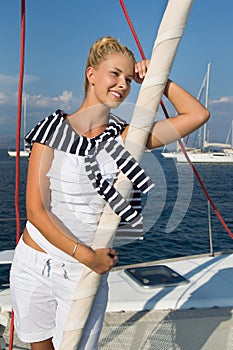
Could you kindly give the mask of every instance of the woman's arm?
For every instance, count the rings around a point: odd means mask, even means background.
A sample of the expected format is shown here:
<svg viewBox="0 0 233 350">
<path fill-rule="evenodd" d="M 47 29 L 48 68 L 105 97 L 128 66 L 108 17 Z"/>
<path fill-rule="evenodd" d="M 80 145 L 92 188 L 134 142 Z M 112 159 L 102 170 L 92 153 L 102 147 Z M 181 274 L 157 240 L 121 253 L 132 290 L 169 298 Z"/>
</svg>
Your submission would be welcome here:
<svg viewBox="0 0 233 350">
<path fill-rule="evenodd" d="M 195 98 L 189 93 L 181 87 L 175 83 L 173 81 L 169 80 L 165 88 L 164 94 L 169 100 L 173 105 L 177 112 L 177 116 L 164 120 L 159 121 L 154 124 L 147 142 L 147 148 L 151 149 L 162 146 L 166 144 L 174 142 L 191 133 L 202 126 L 208 120 L 210 115 L 208 110 Z"/>
<path fill-rule="evenodd" d="M 189 93 L 181 87 L 169 79 L 164 90 L 164 94 L 174 106 L 177 112 L 177 116 L 168 119 L 155 122 L 152 127 L 146 146 L 149 150 L 155 148 L 174 142 L 191 133 L 206 123 L 210 115 L 208 110 L 195 98 Z M 136 63 L 134 79 L 137 83 L 142 83 L 147 71 L 150 61 L 151 60 L 143 60 Z M 127 130 L 126 128 L 123 137 L 126 137 Z"/>
<path fill-rule="evenodd" d="M 27 218 L 44 236 L 47 240 L 55 246 L 71 256 L 77 241 L 59 220 L 56 216 L 51 213 L 50 208 L 50 197 L 49 180 L 46 175 L 50 168 L 53 157 L 53 150 L 48 147 L 38 143 L 35 143 L 32 148 L 31 156 L 29 160 L 26 197 Z M 107 248 L 99 249 L 94 250 L 80 243 L 79 242 L 74 257 L 79 261 L 97 273 L 102 274 L 108 271 L 117 263 L 117 254 L 115 250 Z"/>
</svg>

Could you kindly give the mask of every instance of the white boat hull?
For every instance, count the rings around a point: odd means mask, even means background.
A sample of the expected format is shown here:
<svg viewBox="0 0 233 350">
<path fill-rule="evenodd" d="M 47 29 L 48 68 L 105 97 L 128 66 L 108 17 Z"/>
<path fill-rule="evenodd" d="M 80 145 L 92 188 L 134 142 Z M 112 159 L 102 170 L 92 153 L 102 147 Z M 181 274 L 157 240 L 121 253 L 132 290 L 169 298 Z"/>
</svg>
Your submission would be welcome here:
<svg viewBox="0 0 233 350">
<path fill-rule="evenodd" d="M 178 152 L 161 152 L 161 155 L 165 158 L 176 158 L 178 154 Z"/>
<path fill-rule="evenodd" d="M 211 152 L 197 153 L 187 152 L 188 155 L 192 163 L 226 163 L 230 164 L 231 162 L 233 165 L 233 155 L 232 153 L 218 152 Z M 187 160 L 183 153 L 178 153 L 176 159 L 178 163 L 187 163 Z"/>
<path fill-rule="evenodd" d="M 27 151 L 21 150 L 20 153 L 20 157 L 29 157 L 29 151 Z M 8 151 L 8 155 L 11 157 L 16 157 L 16 151 Z"/>
</svg>

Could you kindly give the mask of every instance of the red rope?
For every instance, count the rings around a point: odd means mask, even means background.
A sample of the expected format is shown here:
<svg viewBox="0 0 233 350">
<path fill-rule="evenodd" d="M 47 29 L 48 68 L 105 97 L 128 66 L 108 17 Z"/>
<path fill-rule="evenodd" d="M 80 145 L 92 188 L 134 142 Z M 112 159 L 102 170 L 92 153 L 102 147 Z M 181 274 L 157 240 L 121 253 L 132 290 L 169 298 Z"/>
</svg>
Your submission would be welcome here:
<svg viewBox="0 0 233 350">
<path fill-rule="evenodd" d="M 232 238 L 233 238 L 233 234 L 227 225 L 216 207 L 209 194 L 197 170 L 191 161 L 187 153 L 184 145 L 180 139 L 179 143 L 180 147 L 190 166 L 192 167 L 193 171 L 199 182 L 209 202 L 217 216 L 220 221 L 227 232 L 230 236 Z M 119 0 L 129 26 L 134 37 L 140 53 L 143 60 L 144 58 L 145 60 L 145 55 L 142 48 L 139 40 L 136 33 L 131 20 L 127 11 L 123 0 Z M 161 99 L 160 103 L 166 118 L 169 119 L 169 115 L 162 100 Z"/>
<path fill-rule="evenodd" d="M 137 45 L 142 58 L 144 61 L 146 58 L 146 57 L 143 50 L 137 35 L 132 22 L 130 18 L 126 8 L 123 0 L 119 0 L 123 11 L 132 33 L 134 37 L 135 41 Z M 168 117 L 169 119 L 169 115 L 164 104 L 162 100 L 161 99 L 160 103 L 164 113 L 167 119 Z"/>
<path fill-rule="evenodd" d="M 18 88 L 18 109 L 16 129 L 16 156 L 15 179 L 15 201 L 16 223 L 16 246 L 20 238 L 20 221 L 19 198 L 20 176 L 20 149 L 21 127 L 21 116 L 22 106 L 23 84 L 24 70 L 25 36 L 25 0 L 21 0 L 21 30 L 20 45 L 21 43 L 20 52 L 20 70 Z M 9 350 L 13 350 L 14 330 L 14 313 L 12 309 L 10 329 L 9 344 Z"/>
<path fill-rule="evenodd" d="M 146 59 L 145 55 L 142 48 L 139 40 L 133 25 L 131 20 L 129 16 L 125 6 L 124 1 L 120 0 L 119 0 L 124 13 L 127 21 L 128 23 L 135 40 L 138 47 L 140 53 L 143 60 Z"/>
<path fill-rule="evenodd" d="M 20 70 L 18 88 L 18 111 L 16 129 L 16 164 L 15 175 L 16 179 L 15 192 L 15 200 L 16 222 L 16 245 L 20 238 L 20 224 L 19 201 L 19 195 L 20 173 L 20 150 L 21 128 L 21 123 L 22 101 L 23 87 L 24 67 L 24 63 L 25 41 L 25 0 L 21 0 L 21 38 L 20 44 L 21 42 L 20 55 Z"/>
<path fill-rule="evenodd" d="M 180 142 L 179 140 L 179 144 L 183 153 L 197 178 L 209 202 L 218 218 L 225 229 L 230 236 L 232 238 L 233 238 L 233 234 L 228 226 L 225 222 L 218 210 L 210 196 L 199 174 L 193 163 L 191 161 L 185 149 L 185 147 L 181 140 Z"/>
</svg>

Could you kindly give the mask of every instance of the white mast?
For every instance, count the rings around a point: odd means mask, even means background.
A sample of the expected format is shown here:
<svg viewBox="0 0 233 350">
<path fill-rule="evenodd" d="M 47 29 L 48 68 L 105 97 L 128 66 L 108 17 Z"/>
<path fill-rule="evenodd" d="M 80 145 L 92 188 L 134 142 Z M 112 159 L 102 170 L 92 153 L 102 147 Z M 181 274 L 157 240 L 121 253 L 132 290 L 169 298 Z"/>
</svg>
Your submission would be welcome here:
<svg viewBox="0 0 233 350">
<path fill-rule="evenodd" d="M 26 94 L 24 94 L 23 97 L 23 109 L 24 107 L 23 112 L 24 113 L 23 116 L 24 116 L 23 121 L 24 125 L 23 123 L 23 137 L 25 137 L 26 133 Z M 24 146 L 24 151 L 26 151 L 26 144 L 25 140 L 23 140 Z"/>
<path fill-rule="evenodd" d="M 205 103 L 205 107 L 208 109 L 208 105 L 209 89 L 209 85 L 210 73 L 210 69 L 211 63 L 208 63 L 207 70 L 206 87 Z M 206 124 L 204 124 L 203 131 L 203 147 L 202 145 L 203 151 L 205 150 L 206 136 Z"/>
</svg>

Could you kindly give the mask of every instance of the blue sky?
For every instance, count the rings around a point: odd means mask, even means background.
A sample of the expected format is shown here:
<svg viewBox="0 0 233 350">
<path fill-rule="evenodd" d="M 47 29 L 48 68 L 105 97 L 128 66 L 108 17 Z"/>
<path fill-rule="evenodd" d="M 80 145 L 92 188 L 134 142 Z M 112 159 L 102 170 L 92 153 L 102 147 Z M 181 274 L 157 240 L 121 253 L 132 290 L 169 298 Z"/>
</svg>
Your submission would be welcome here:
<svg viewBox="0 0 233 350">
<path fill-rule="evenodd" d="M 111 34 L 134 51 L 136 58 L 140 60 L 140 55 L 122 11 L 119 0 L 80 1 L 74 0 L 26 0 L 26 46 L 24 90 L 27 95 L 27 130 L 44 116 L 49 114 L 59 107 L 70 113 L 77 109 L 82 100 L 83 92 L 84 67 L 89 48 L 97 38 Z M 233 45 L 232 41 L 233 33 L 232 17 L 233 9 L 233 2 L 229 0 L 194 0 L 189 20 L 172 68 L 171 78 L 197 96 L 203 78 L 206 71 L 208 62 L 211 62 L 211 73 L 209 97 L 209 108 L 211 112 L 209 131 L 211 141 L 224 141 L 233 116 Z M 0 23 L 0 43 L 1 47 L 0 62 L 0 146 L 14 140 L 17 110 L 17 94 L 19 67 L 20 27 L 20 0 L 9 0 L 1 2 Z M 151 51 L 156 35 L 167 1 L 163 0 L 125 0 L 125 4 L 130 15 L 146 56 L 150 57 Z M 138 91 L 138 87 L 134 84 L 128 102 L 135 103 Z"/>
</svg>

